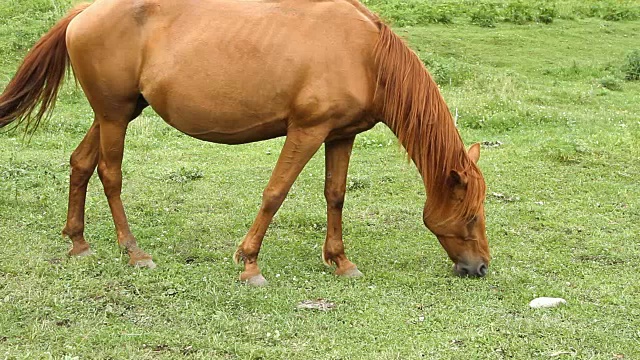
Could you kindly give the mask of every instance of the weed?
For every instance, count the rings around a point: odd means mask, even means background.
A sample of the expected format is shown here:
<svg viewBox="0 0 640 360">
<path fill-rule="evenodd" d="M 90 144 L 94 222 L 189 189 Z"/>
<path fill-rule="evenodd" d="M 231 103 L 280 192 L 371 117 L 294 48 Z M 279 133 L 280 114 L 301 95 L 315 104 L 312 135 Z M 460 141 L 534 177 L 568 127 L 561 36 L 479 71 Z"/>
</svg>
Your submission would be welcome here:
<svg viewBox="0 0 640 360">
<path fill-rule="evenodd" d="M 629 8 L 620 7 L 616 4 L 609 4 L 602 10 L 601 16 L 604 20 L 613 21 L 633 20 L 638 18 L 638 15 L 633 9 Z"/>
<path fill-rule="evenodd" d="M 367 189 L 367 188 L 371 187 L 371 180 L 367 177 L 350 176 L 348 179 L 347 184 L 347 190 L 353 191 Z"/>
<path fill-rule="evenodd" d="M 202 170 L 194 168 L 195 169 L 188 169 L 182 166 L 179 170 L 171 172 L 167 175 L 168 180 L 182 184 L 200 179 L 204 177 L 204 173 Z"/>
<path fill-rule="evenodd" d="M 414 26 L 432 24 L 448 24 L 452 23 L 456 12 L 456 8 L 448 4 L 431 4 L 427 2 L 419 1 L 414 1 L 405 2 L 397 1 L 377 2 L 373 7 L 381 13 L 383 18 L 397 26 Z"/>
<path fill-rule="evenodd" d="M 610 21 L 636 20 L 640 15 L 640 6 L 633 2 L 629 1 L 623 1 L 603 0 L 592 3 L 586 7 L 578 7 L 575 11 L 585 16 L 599 18 Z"/>
<path fill-rule="evenodd" d="M 614 76 L 609 75 L 599 80 L 599 83 L 602 87 L 612 91 L 621 91 L 622 89 L 622 84 L 619 79 Z"/>
<path fill-rule="evenodd" d="M 550 159 L 564 165 L 568 165 L 577 164 L 581 162 L 584 156 L 584 152 L 579 149 L 577 145 L 571 142 L 563 141 L 553 142 L 542 147 L 542 151 L 544 151 Z"/>
<path fill-rule="evenodd" d="M 627 56 L 626 61 L 623 67 L 623 70 L 625 74 L 625 80 L 631 81 L 635 81 L 640 80 L 640 50 L 637 49 L 630 52 Z"/>
<path fill-rule="evenodd" d="M 504 20 L 515 24 L 522 25 L 533 20 L 533 12 L 530 6 L 520 1 L 516 1 L 508 4 L 504 10 Z"/>
<path fill-rule="evenodd" d="M 494 5 L 491 4 L 481 3 L 477 8 L 472 11 L 470 17 L 471 23 L 477 25 L 481 27 L 494 28 L 497 20 L 498 14 L 497 10 Z"/>
<path fill-rule="evenodd" d="M 447 59 L 436 57 L 431 54 L 421 54 L 421 59 L 436 82 L 441 86 L 445 86 L 449 85 L 454 86 L 459 86 L 473 77 L 473 72 L 469 66 L 465 63 L 452 58 L 447 58 Z"/>
<path fill-rule="evenodd" d="M 453 23 L 453 19 L 455 12 L 454 8 L 451 5 L 445 4 L 438 5 L 429 7 L 424 7 L 423 13 L 423 17 L 419 17 L 420 21 L 420 24 L 434 23 L 439 24 L 449 24 Z"/>
<path fill-rule="evenodd" d="M 552 20 L 558 16 L 558 14 L 554 3 L 541 3 L 537 5 L 536 10 L 535 20 L 540 23 L 550 24 L 554 21 Z"/>
</svg>

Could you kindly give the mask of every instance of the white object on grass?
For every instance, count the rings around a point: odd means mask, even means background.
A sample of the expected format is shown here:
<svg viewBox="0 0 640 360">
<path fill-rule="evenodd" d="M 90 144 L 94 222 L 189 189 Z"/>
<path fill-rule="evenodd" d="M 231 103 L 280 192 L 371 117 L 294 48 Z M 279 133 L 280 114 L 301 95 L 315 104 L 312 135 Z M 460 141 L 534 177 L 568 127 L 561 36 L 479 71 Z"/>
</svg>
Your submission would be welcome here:
<svg viewBox="0 0 640 360">
<path fill-rule="evenodd" d="M 528 304 L 532 308 L 545 308 L 556 307 L 563 304 L 567 304 L 567 301 L 565 299 L 559 298 L 544 297 L 540 297 L 533 300 Z"/>
<path fill-rule="evenodd" d="M 297 305 L 297 309 L 311 309 L 323 311 L 328 311 L 336 307 L 335 303 L 329 301 L 324 299 L 318 299 L 314 300 L 306 300 L 301 302 Z"/>
</svg>

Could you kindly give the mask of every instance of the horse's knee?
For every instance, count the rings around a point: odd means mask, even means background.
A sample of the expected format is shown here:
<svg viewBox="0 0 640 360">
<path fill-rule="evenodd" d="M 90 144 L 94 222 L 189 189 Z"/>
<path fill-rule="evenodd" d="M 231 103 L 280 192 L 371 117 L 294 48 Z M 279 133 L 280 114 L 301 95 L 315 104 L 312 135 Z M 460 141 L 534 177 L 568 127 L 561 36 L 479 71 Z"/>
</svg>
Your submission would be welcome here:
<svg viewBox="0 0 640 360">
<path fill-rule="evenodd" d="M 287 192 L 276 189 L 265 189 L 263 193 L 262 202 L 262 210 L 269 213 L 275 213 L 283 202 L 287 194 Z"/>
<path fill-rule="evenodd" d="M 328 208 L 338 209 L 342 210 L 344 203 L 345 192 L 344 191 L 328 189 L 326 190 L 325 191 L 325 197 L 327 204 Z"/>
<path fill-rule="evenodd" d="M 109 168 L 105 161 L 100 161 L 97 166 L 98 174 L 102 182 L 105 194 L 109 197 L 115 195 L 119 195 L 121 190 L 122 184 L 122 172 L 120 168 L 116 169 Z"/>
<path fill-rule="evenodd" d="M 92 160 L 82 156 L 79 154 L 74 152 L 71 156 L 70 159 L 71 174 L 70 176 L 72 185 L 81 185 L 87 181 L 89 177 L 90 178 L 94 171 L 96 166 Z"/>
</svg>

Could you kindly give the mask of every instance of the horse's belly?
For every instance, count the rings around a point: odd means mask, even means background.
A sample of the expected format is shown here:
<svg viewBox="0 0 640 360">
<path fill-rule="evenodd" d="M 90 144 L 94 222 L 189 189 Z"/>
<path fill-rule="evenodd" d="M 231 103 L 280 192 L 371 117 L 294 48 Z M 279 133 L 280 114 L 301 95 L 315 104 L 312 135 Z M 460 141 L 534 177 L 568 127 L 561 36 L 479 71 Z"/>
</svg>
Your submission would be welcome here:
<svg viewBox="0 0 640 360">
<path fill-rule="evenodd" d="M 256 123 L 249 127 L 239 128 L 234 131 L 229 131 L 229 129 L 219 129 L 213 126 L 207 127 L 202 127 L 197 130 L 189 129 L 185 131 L 184 124 L 170 124 L 186 134 L 198 139 L 206 141 L 224 144 L 242 144 L 270 139 L 286 135 L 287 126 L 285 120 L 272 120 L 272 121 Z"/>
<path fill-rule="evenodd" d="M 216 143 L 231 144 L 240 144 L 270 139 L 286 135 L 287 126 L 286 117 L 280 114 L 270 113 L 257 113 L 238 111 L 231 111 L 227 109 L 203 108 L 191 102 L 181 102 L 173 105 L 169 104 L 166 108 L 155 108 L 152 99 L 149 103 L 167 123 L 184 133 L 198 139 Z"/>
</svg>

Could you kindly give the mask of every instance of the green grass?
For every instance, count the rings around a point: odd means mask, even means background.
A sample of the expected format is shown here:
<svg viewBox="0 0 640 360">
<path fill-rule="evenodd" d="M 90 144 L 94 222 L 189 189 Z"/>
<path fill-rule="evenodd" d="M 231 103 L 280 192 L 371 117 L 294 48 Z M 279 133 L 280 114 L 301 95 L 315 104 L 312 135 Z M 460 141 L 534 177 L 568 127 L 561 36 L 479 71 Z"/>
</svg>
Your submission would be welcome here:
<svg viewBox="0 0 640 360">
<path fill-rule="evenodd" d="M 283 139 L 239 146 L 209 144 L 185 137 L 148 111 L 131 125 L 125 153 L 123 200 L 139 244 L 153 255 L 159 267 L 152 271 L 130 268 L 116 245 L 111 216 L 97 176 L 89 183 L 86 235 L 97 254 L 84 259 L 66 258 L 68 242 L 59 235 L 66 217 L 69 156 L 88 128 L 93 116 L 81 92 L 71 85 L 64 88 L 55 115 L 26 143 L 19 132 L 0 135 L 0 359 L 66 358 L 341 359 L 485 359 L 574 358 L 585 359 L 640 358 L 640 289 L 636 266 L 640 253 L 640 165 L 639 81 L 625 81 L 625 70 L 637 47 L 640 22 L 578 17 L 572 20 L 557 19 L 551 25 L 499 23 L 487 29 L 466 22 L 397 29 L 433 70 L 451 110 L 459 114 L 458 123 L 465 142 L 501 142 L 502 146 L 484 148 L 480 162 L 488 184 L 487 227 L 493 258 L 488 277 L 479 280 L 454 278 L 446 254 L 420 221 L 425 193 L 418 175 L 386 128 L 379 126 L 357 138 L 350 172 L 344 223 L 348 254 L 366 276 L 356 280 L 336 278 L 320 259 L 326 224 L 323 191 L 323 154 L 321 150 L 302 173 L 269 230 L 261 253 L 262 269 L 271 285 L 262 289 L 249 288 L 235 281 L 240 270 L 230 258 L 253 220 Z M 52 9 L 50 1 L 11 1 L 0 4 L 0 89 L 5 85 L 28 47 L 64 11 Z M 559 296 L 569 301 L 566 307 L 533 311 L 526 304 L 536 296 Z M 337 308 L 326 313 L 294 309 L 299 301 L 318 298 L 336 302 Z M 603 79 L 621 86 L 616 92 L 603 85 Z"/>
<path fill-rule="evenodd" d="M 418 0 L 365 0 L 364 3 L 381 14 L 388 21 L 398 26 L 418 26 L 430 24 L 470 23 L 484 27 L 494 27 L 497 23 L 506 22 L 521 25 L 533 23 L 549 24 L 558 19 L 581 19 L 594 18 L 612 21 L 622 21 L 637 20 L 640 16 L 640 3 L 634 0 L 586 0 L 582 1 L 572 0 L 435 0 L 432 1 Z"/>
</svg>

